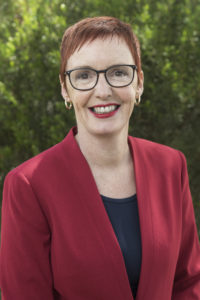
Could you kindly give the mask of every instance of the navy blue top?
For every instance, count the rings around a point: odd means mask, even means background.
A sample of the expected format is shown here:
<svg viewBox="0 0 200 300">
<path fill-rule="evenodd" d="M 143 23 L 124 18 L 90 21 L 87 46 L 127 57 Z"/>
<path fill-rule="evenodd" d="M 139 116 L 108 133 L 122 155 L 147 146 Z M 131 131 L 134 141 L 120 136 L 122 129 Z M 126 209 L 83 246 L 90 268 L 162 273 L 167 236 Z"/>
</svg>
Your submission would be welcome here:
<svg viewBox="0 0 200 300">
<path fill-rule="evenodd" d="M 130 284 L 134 298 L 136 297 L 137 289 L 138 286 L 141 267 L 141 259 L 142 255 L 141 244 L 141 238 L 140 231 L 138 210 L 137 203 L 137 198 L 136 194 L 130 197 L 121 199 L 115 199 L 111 198 L 101 195 L 103 202 L 112 225 L 119 243 L 123 255 Z"/>
</svg>

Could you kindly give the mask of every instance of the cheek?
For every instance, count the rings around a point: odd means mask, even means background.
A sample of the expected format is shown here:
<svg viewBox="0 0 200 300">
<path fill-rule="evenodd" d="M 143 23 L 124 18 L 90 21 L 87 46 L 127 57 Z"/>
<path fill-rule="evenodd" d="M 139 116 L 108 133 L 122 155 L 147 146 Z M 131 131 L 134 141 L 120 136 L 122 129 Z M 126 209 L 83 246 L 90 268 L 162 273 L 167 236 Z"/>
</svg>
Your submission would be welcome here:
<svg viewBox="0 0 200 300">
<path fill-rule="evenodd" d="M 78 91 L 73 91 L 72 95 L 71 93 L 71 98 L 70 98 L 73 104 L 77 111 L 81 110 L 82 109 L 87 107 L 88 105 L 89 99 L 90 97 L 88 93 L 86 93 L 82 92 L 82 93 L 77 90 Z"/>
<path fill-rule="evenodd" d="M 131 103 L 131 105 L 134 104 L 135 96 L 136 92 L 134 88 L 132 87 L 128 87 L 122 91 L 121 91 L 120 95 L 121 93 L 120 98 L 122 99 L 124 103 L 126 103 L 130 105 Z"/>
<path fill-rule="evenodd" d="M 133 93 L 129 93 L 127 96 L 127 100 L 130 104 L 134 103 L 135 97 L 135 92 L 131 92 Z"/>
</svg>

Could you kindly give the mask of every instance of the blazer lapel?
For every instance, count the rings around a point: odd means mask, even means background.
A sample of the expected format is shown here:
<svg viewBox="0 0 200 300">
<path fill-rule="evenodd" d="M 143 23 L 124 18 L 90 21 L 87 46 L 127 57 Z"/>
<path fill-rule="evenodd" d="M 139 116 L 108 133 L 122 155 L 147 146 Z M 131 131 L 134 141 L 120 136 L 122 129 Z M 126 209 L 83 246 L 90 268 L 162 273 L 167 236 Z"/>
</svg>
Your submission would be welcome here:
<svg viewBox="0 0 200 300">
<path fill-rule="evenodd" d="M 141 267 L 140 278 L 137 293 L 137 300 L 148 299 L 150 292 L 155 284 L 153 281 L 153 276 L 150 276 L 153 274 L 155 259 L 155 246 L 153 226 L 153 221 L 151 203 L 153 200 L 151 181 L 151 177 L 153 174 L 149 172 L 148 167 L 149 162 L 146 153 L 141 146 L 139 139 L 135 138 L 129 137 L 129 142 L 130 148 L 132 152 L 134 168 L 136 184 L 136 188 L 140 226 L 142 249 L 142 262 Z"/>
<path fill-rule="evenodd" d="M 91 232 L 95 230 L 95 241 L 94 246 L 96 255 L 105 259 L 108 263 L 104 265 L 104 275 L 111 284 L 109 285 L 110 291 L 109 295 L 118 300 L 133 300 L 132 292 L 129 282 L 124 259 L 120 246 L 105 208 L 95 182 L 93 175 L 87 162 L 80 150 L 74 136 L 76 130 L 75 126 L 64 140 L 65 149 L 69 159 L 73 162 L 73 168 L 77 169 L 77 182 L 81 181 L 81 186 L 79 186 L 80 192 L 83 196 L 82 198 L 87 209 L 87 214 L 92 220 L 93 228 L 91 228 Z M 129 145 L 132 153 L 136 183 L 137 196 L 142 244 L 142 261 L 140 277 L 137 295 L 137 300 L 145 299 L 148 294 L 148 289 L 152 288 L 150 275 L 153 269 L 154 259 L 154 239 L 151 209 L 150 201 L 151 201 L 149 176 L 145 166 L 145 153 L 142 153 L 139 145 L 135 139 L 129 137 Z M 105 288 L 99 282 L 101 289 Z"/>
</svg>

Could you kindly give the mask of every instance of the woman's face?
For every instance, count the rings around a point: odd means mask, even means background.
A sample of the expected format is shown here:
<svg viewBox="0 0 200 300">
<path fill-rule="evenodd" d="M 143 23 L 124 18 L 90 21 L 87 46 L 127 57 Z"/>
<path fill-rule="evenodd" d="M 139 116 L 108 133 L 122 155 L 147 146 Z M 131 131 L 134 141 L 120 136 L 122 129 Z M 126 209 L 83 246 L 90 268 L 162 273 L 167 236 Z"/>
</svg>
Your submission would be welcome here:
<svg viewBox="0 0 200 300">
<path fill-rule="evenodd" d="M 86 91 L 75 90 L 70 84 L 68 76 L 66 76 L 67 95 L 72 102 L 74 107 L 78 129 L 78 132 L 86 132 L 93 135 L 104 135 L 120 133 L 124 130 L 127 132 L 130 117 L 134 108 L 134 103 L 138 86 L 137 72 L 135 70 L 134 81 L 128 86 L 119 88 L 111 87 L 106 80 L 103 73 L 99 73 L 99 79 L 97 85 L 92 90 Z M 106 40 L 98 39 L 94 40 L 93 42 L 84 44 L 80 50 L 73 53 L 69 59 L 66 68 L 68 70 L 86 66 L 98 70 L 105 69 L 113 65 L 124 64 L 135 64 L 133 57 L 125 41 L 116 37 L 104 39 Z M 112 109 L 109 105 L 117 105 L 118 109 L 112 113 L 99 114 L 102 108 L 94 109 L 95 106 L 102 107 L 108 106 L 108 110 Z"/>
</svg>

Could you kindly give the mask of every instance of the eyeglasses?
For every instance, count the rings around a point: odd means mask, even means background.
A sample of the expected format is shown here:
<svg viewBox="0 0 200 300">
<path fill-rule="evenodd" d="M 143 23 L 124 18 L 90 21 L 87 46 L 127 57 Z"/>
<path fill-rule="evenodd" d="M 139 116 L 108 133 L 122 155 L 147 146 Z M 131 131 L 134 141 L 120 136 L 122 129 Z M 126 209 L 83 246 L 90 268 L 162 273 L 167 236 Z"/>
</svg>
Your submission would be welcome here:
<svg viewBox="0 0 200 300">
<path fill-rule="evenodd" d="M 134 78 L 135 71 L 138 68 L 134 65 L 128 65 L 124 64 L 122 65 L 115 65 L 103 70 L 96 70 L 92 68 L 87 68 L 83 67 L 70 70 L 64 72 L 64 75 L 68 75 L 69 77 L 70 82 L 73 88 L 79 90 L 83 91 L 87 91 L 92 89 L 97 85 L 100 73 L 104 73 L 105 78 L 108 84 L 113 87 L 118 88 L 125 87 L 131 84 Z"/>
</svg>

